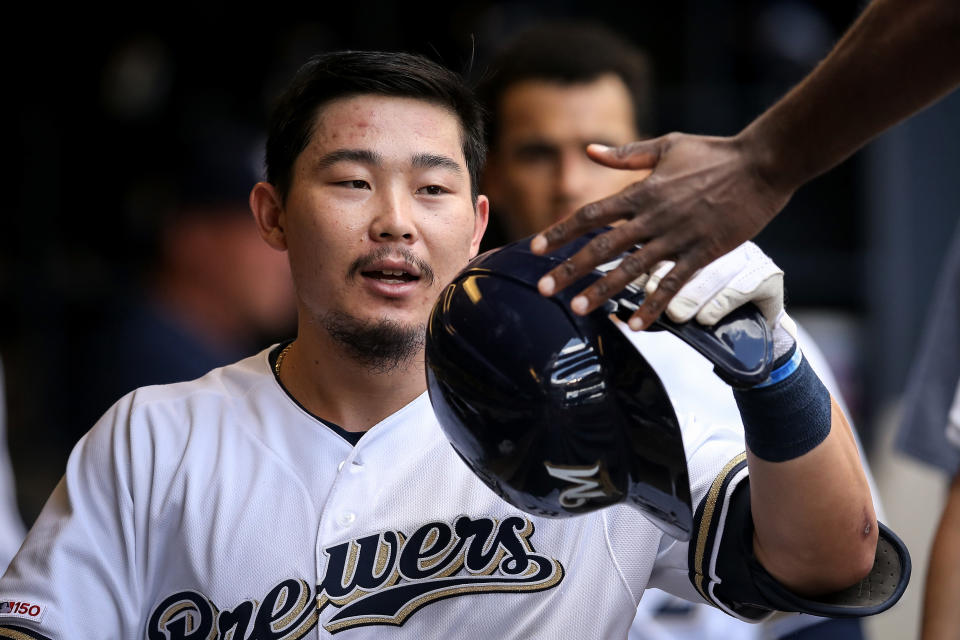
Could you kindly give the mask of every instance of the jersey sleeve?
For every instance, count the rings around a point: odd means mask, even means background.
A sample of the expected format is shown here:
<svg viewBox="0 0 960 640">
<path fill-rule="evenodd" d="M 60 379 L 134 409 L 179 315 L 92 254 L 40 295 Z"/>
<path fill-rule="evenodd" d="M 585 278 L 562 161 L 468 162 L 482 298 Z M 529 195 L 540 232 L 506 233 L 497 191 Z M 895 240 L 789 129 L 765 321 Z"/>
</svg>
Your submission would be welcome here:
<svg viewBox="0 0 960 640">
<path fill-rule="evenodd" d="M 733 426 L 708 426 L 692 415 L 680 416 L 687 457 L 692 501 L 694 508 L 693 532 L 689 541 L 681 541 L 665 535 L 661 539 L 656 561 L 648 585 L 668 592 L 690 601 L 716 604 L 709 596 L 708 574 L 699 579 L 691 572 L 693 559 L 710 562 L 716 550 L 709 542 L 723 537 L 730 495 L 747 475 L 745 448 L 741 429 Z M 761 619 L 765 613 L 747 619 Z"/>
<path fill-rule="evenodd" d="M 131 638 L 139 636 L 141 558 L 133 500 L 133 468 L 138 467 L 138 473 L 149 474 L 152 455 L 149 444 L 131 433 L 129 422 L 133 395 L 129 395 L 120 401 L 78 442 L 69 459 L 65 474 L 53 492 L 0 582 L 0 637 L 65 639 L 70 638 Z M 139 447 L 136 459 L 131 453 Z"/>
</svg>

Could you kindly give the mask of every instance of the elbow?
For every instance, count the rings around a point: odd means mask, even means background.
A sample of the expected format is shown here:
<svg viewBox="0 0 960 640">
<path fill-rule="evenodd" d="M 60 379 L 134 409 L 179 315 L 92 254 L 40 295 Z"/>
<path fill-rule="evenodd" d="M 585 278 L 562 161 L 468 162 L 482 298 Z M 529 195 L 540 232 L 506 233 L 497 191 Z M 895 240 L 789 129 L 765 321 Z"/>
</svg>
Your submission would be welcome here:
<svg viewBox="0 0 960 640">
<path fill-rule="evenodd" d="M 868 576 L 873 568 L 875 562 L 877 541 L 874 533 L 872 541 L 862 540 L 849 546 L 848 554 L 845 559 L 836 563 L 834 569 L 828 573 L 824 582 L 818 590 L 821 594 L 839 591 L 855 585 Z M 876 523 L 871 529 L 877 530 Z"/>
<path fill-rule="evenodd" d="M 761 562 L 777 580 L 795 594 L 809 598 L 839 591 L 855 585 L 869 575 L 874 565 L 879 530 L 875 519 L 871 517 L 866 519 L 854 530 L 848 527 L 843 535 L 832 534 L 828 537 L 793 545 L 789 550 L 781 548 L 783 555 L 765 554 L 765 550 L 755 539 L 755 549 Z"/>
<path fill-rule="evenodd" d="M 846 545 L 841 545 L 847 558 L 847 562 L 837 563 L 843 569 L 836 574 L 834 588 L 830 591 L 835 591 L 846 588 L 858 583 L 869 575 L 874 566 L 879 535 L 879 528 L 876 518 L 871 509 L 864 509 L 861 520 L 855 533 L 849 534 Z"/>
<path fill-rule="evenodd" d="M 836 541 L 826 553 L 822 553 L 818 562 L 811 566 L 819 567 L 820 571 L 808 576 L 806 583 L 798 591 L 809 596 L 826 594 L 842 590 L 857 584 L 868 576 L 872 570 L 875 562 L 879 529 L 875 519 L 870 519 L 854 534 L 850 534 Z"/>
<path fill-rule="evenodd" d="M 872 522 L 865 526 L 862 536 L 862 540 L 859 546 L 859 552 L 858 563 L 855 569 L 854 578 L 847 586 L 854 584 L 866 578 L 871 572 L 876 562 L 877 550 L 879 535 L 879 527 L 875 518 Z"/>
</svg>

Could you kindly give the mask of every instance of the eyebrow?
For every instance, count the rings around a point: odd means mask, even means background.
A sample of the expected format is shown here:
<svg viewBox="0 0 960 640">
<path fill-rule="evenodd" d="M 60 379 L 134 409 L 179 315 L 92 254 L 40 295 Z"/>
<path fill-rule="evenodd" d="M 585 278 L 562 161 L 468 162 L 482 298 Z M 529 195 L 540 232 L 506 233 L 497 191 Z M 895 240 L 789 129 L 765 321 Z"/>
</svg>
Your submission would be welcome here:
<svg viewBox="0 0 960 640">
<path fill-rule="evenodd" d="M 447 156 L 432 154 L 417 154 L 413 156 L 412 167 L 418 169 L 440 168 L 452 171 L 458 174 L 462 174 L 463 172 L 460 165 L 455 161 Z"/>
<path fill-rule="evenodd" d="M 317 163 L 316 168 L 320 170 L 328 168 L 340 162 L 353 162 L 377 167 L 383 165 L 383 157 L 377 152 L 366 149 L 340 149 L 324 155 Z M 447 156 L 436 154 L 420 153 L 413 156 L 411 166 L 416 169 L 442 168 L 462 175 L 462 167 L 455 161 Z"/>
<path fill-rule="evenodd" d="M 383 164 L 383 159 L 381 155 L 373 151 L 365 149 L 340 149 L 327 154 L 320 158 L 316 165 L 317 169 L 326 169 L 340 162 L 352 162 L 375 166 L 379 166 Z"/>
</svg>

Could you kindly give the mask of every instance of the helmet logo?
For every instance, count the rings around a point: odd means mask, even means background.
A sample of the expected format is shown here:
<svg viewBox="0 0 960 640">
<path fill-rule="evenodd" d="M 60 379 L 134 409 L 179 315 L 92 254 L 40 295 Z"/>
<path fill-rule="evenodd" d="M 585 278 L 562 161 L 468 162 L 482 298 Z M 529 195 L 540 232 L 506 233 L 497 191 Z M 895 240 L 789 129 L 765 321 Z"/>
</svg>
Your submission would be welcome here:
<svg viewBox="0 0 960 640">
<path fill-rule="evenodd" d="M 550 379 L 552 385 L 563 393 L 563 406 L 568 407 L 601 401 L 604 397 L 606 388 L 600 360 L 592 346 L 580 338 L 571 338 L 550 365 L 551 372 Z"/>
<path fill-rule="evenodd" d="M 556 465 L 545 461 L 544 465 L 549 475 L 571 485 L 560 493 L 559 500 L 560 504 L 566 508 L 577 508 L 583 506 L 589 499 L 598 498 L 609 498 L 615 491 L 600 460 L 591 466 L 580 466 Z"/>
</svg>

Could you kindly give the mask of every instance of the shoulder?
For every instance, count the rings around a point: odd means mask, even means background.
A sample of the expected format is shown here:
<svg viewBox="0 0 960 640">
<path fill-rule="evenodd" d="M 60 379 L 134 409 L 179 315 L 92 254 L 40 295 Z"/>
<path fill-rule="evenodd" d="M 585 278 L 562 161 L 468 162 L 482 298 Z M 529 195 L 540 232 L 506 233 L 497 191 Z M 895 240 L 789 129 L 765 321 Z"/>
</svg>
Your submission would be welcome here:
<svg viewBox="0 0 960 640">
<path fill-rule="evenodd" d="M 267 350 L 236 363 L 215 369 L 195 380 L 170 384 L 140 387 L 115 402 L 79 443 L 74 453 L 98 451 L 97 457 L 109 449 L 115 457 L 132 459 L 186 447 L 186 442 L 214 438 L 225 429 L 241 428 L 255 422 L 252 417 L 260 406 L 265 406 L 267 411 L 280 404 L 283 393 L 275 381 L 267 363 Z"/>
<path fill-rule="evenodd" d="M 268 349 L 255 355 L 226 366 L 217 368 L 194 380 L 163 385 L 146 386 L 135 390 L 115 405 L 114 409 L 125 410 L 135 419 L 158 418 L 177 416 L 188 417 L 212 411 L 238 411 L 258 395 L 276 393 L 280 391 L 269 368 L 267 357 Z"/>
<path fill-rule="evenodd" d="M 267 361 L 268 349 L 229 365 L 213 369 L 201 377 L 194 380 L 169 384 L 140 387 L 129 394 L 131 399 L 130 406 L 131 410 L 147 410 L 161 406 L 186 406 L 202 404 L 206 402 L 228 403 L 238 401 L 265 384 L 274 380 Z"/>
</svg>

